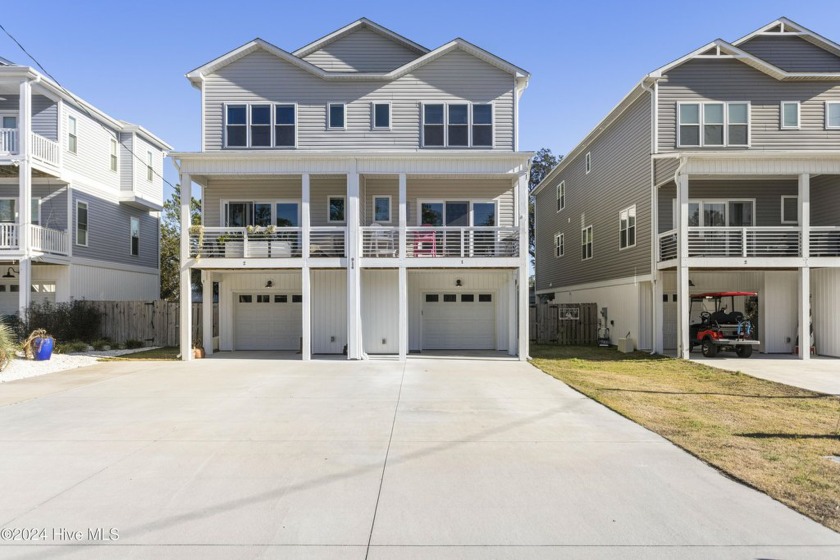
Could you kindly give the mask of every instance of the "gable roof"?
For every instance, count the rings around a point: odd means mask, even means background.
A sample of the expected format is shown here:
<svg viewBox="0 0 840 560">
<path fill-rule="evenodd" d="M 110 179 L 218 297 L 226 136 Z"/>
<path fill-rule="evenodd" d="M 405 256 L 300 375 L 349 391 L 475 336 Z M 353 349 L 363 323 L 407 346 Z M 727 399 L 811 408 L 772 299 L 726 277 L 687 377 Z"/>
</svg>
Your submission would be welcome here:
<svg viewBox="0 0 840 560">
<path fill-rule="evenodd" d="M 390 81 L 398 78 L 427 64 L 456 49 L 461 50 L 513 75 L 521 87 L 527 85 L 530 74 L 526 71 L 487 51 L 461 38 L 457 38 L 431 51 L 415 44 L 415 48 L 423 49 L 425 54 L 387 73 L 355 72 L 332 72 L 324 70 L 301 58 L 297 53 L 310 53 L 313 45 L 317 44 L 323 46 L 328 38 L 331 42 L 338 38 L 330 35 L 292 53 L 259 38 L 253 40 L 187 73 L 186 77 L 198 88 L 203 77 L 220 69 L 258 50 L 265 51 L 322 79 L 329 81 L 373 80 Z M 357 29 L 362 24 L 371 29 L 385 29 L 380 26 L 370 27 L 374 23 L 363 19 L 335 33 L 343 32 L 343 36 L 350 32 L 347 28 Z"/>
<path fill-rule="evenodd" d="M 748 41 L 758 36 L 796 36 L 840 57 L 840 45 L 832 41 L 827 38 L 812 31 L 785 17 L 782 17 L 733 42 L 733 46 L 739 46 Z"/>
<path fill-rule="evenodd" d="M 368 29 L 413 51 L 420 55 L 427 53 L 429 49 L 370 20 L 366 18 L 361 18 L 296 50 L 291 53 L 295 56 L 302 58 L 360 29 Z"/>
</svg>

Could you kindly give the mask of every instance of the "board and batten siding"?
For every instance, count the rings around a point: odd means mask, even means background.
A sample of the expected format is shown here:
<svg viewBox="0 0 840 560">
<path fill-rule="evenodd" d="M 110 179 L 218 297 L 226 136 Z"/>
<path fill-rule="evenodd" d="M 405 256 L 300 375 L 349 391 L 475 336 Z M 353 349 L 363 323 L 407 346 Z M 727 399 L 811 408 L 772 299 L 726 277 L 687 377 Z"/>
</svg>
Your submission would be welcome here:
<svg viewBox="0 0 840 560">
<path fill-rule="evenodd" d="M 791 72 L 840 72 L 840 57 L 827 51 L 800 37 L 779 35 L 780 36 L 757 36 L 740 45 L 739 48 L 783 70 Z"/>
<path fill-rule="evenodd" d="M 840 316 L 840 269 L 834 268 L 812 269 L 811 278 L 813 324 L 816 348 L 818 355 L 840 357 Z"/>
<path fill-rule="evenodd" d="M 796 179 L 766 179 L 700 180 L 689 178 L 689 199 L 712 200 L 736 200 L 751 199 L 755 200 L 755 226 L 785 226 L 790 224 L 781 224 L 781 196 L 798 196 L 798 184 Z M 673 183 L 660 187 L 658 200 L 659 214 L 659 233 L 674 229 L 674 201 L 676 197 L 676 189 Z"/>
<path fill-rule="evenodd" d="M 205 82 L 205 146 L 207 151 L 223 149 L 224 119 L 224 104 L 229 103 L 297 103 L 297 150 L 397 150 L 416 149 L 420 147 L 421 101 L 494 103 L 494 150 L 514 150 L 514 81 L 513 76 L 460 50 L 452 51 L 404 76 L 392 81 L 325 81 L 260 49 L 207 76 Z M 371 130 L 371 104 L 374 100 L 391 102 L 391 130 Z M 347 128 L 343 130 L 327 130 L 327 105 L 330 101 L 347 103 Z"/>
<path fill-rule="evenodd" d="M 72 238 L 74 256 L 97 260 L 157 269 L 159 265 L 159 226 L 157 217 L 141 210 L 99 198 L 74 189 L 72 212 L 73 217 Z M 77 245 L 76 216 L 77 201 L 87 202 L 88 206 L 88 246 Z M 140 218 L 140 239 L 139 256 L 130 255 L 130 217 Z"/>
<path fill-rule="evenodd" d="M 398 271 L 393 269 L 380 270 L 368 269 L 361 269 L 361 309 L 364 352 L 371 354 L 397 354 L 399 350 L 398 332 L 399 328 L 399 294 Z"/>
<path fill-rule="evenodd" d="M 536 286 L 538 290 L 648 274 L 651 270 L 651 226 L 650 197 L 651 181 L 650 158 L 650 97 L 644 95 L 636 101 L 580 155 L 568 163 L 561 173 L 538 194 L 536 204 Z M 619 250 L 619 212 L 636 204 L 636 246 Z M 593 258 L 585 261 L 581 258 L 581 226 L 593 226 Z M 556 212 L 556 187 L 562 180 L 566 185 L 566 208 Z M 554 236 L 557 232 L 565 234 L 565 256 L 556 258 L 554 254 Z M 591 152 L 592 170 L 588 175 L 585 171 L 585 155 Z"/>
<path fill-rule="evenodd" d="M 387 72 L 402 66 L 419 57 L 418 53 L 369 29 L 362 28 L 330 43 L 322 48 L 303 57 L 304 60 L 327 71 L 334 72 Z"/>
<path fill-rule="evenodd" d="M 311 317 L 311 340 L 312 354 L 342 354 L 347 343 L 347 283 L 346 270 L 331 270 L 317 269 L 311 271 L 311 288 L 312 292 L 311 301 L 312 312 Z"/>
<path fill-rule="evenodd" d="M 751 147 L 712 148 L 708 150 L 755 150 L 759 149 L 788 150 L 805 150 L 836 149 L 840 142 L 840 130 L 825 130 L 825 101 L 840 101 L 840 82 L 812 81 L 781 82 L 736 60 L 729 59 L 719 60 L 702 59 L 690 61 L 669 71 L 666 78 L 659 82 L 659 152 L 676 151 L 677 102 L 738 101 L 750 101 Z M 801 130 L 780 130 L 780 101 L 800 101 Z M 699 151 L 705 148 L 690 148 Z"/>
<path fill-rule="evenodd" d="M 160 287 L 159 273 L 156 269 L 145 273 L 132 270 L 122 270 L 105 267 L 83 265 L 70 263 L 70 293 L 74 299 L 82 299 L 102 301 L 130 301 L 159 299 Z"/>
</svg>

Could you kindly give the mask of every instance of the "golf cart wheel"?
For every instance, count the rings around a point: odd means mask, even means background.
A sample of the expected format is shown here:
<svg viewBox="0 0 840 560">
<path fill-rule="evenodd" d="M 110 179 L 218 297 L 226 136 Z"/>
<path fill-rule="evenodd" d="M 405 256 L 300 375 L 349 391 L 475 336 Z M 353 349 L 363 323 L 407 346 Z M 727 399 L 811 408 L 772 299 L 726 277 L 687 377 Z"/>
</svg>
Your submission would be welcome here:
<svg viewBox="0 0 840 560">
<path fill-rule="evenodd" d="M 716 357 L 718 349 L 716 345 L 715 345 L 710 338 L 705 338 L 702 343 L 702 353 L 704 357 L 712 358 Z"/>
<path fill-rule="evenodd" d="M 753 349 L 751 345 L 736 346 L 736 354 L 741 358 L 748 358 L 752 355 Z"/>
</svg>

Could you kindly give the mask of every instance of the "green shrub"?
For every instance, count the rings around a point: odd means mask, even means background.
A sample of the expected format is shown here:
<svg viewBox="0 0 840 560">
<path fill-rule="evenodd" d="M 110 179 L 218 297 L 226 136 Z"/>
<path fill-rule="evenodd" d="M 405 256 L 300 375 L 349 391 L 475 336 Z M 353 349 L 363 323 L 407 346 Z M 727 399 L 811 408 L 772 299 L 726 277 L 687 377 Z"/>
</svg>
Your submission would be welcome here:
<svg viewBox="0 0 840 560">
<path fill-rule="evenodd" d="M 143 341 L 138 340 L 134 339 L 130 339 L 125 341 L 124 345 L 126 349 L 135 349 L 144 347 L 144 345 Z"/>
<path fill-rule="evenodd" d="M 58 341 L 82 340 L 88 343 L 99 337 L 103 314 L 84 300 L 75 300 L 71 302 L 54 304 L 49 302 L 33 303 L 26 310 L 23 320 L 19 321 L 17 332 L 19 338 L 24 339 L 35 329 L 44 329 Z"/>
<path fill-rule="evenodd" d="M 102 338 L 104 339 L 100 339 L 94 340 L 91 344 L 96 351 L 102 351 L 107 349 L 111 349 L 113 344 L 112 341 Z"/>
<path fill-rule="evenodd" d="M 87 351 L 90 345 L 88 343 L 76 340 L 71 342 L 63 343 L 59 343 L 57 346 L 57 352 L 62 353 L 70 353 L 83 352 Z"/>
<path fill-rule="evenodd" d="M 11 361 L 15 356 L 15 350 L 17 349 L 16 336 L 13 330 L 5 324 L 0 323 L 0 371 L 6 368 Z"/>
</svg>

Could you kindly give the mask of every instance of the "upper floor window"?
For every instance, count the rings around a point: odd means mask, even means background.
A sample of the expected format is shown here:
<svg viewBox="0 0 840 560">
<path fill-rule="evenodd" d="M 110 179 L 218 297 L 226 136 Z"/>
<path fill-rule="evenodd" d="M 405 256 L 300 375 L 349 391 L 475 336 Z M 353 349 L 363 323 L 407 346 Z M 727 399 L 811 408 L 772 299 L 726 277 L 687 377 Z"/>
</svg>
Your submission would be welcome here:
<svg viewBox="0 0 840 560">
<path fill-rule="evenodd" d="M 296 106 L 292 104 L 256 104 L 252 105 L 226 105 L 225 146 L 232 148 L 247 148 L 294 147 L 296 143 Z"/>
<path fill-rule="evenodd" d="M 590 260 L 593 256 L 593 228 L 591 225 L 582 228 L 581 233 L 581 245 L 582 249 L 581 256 L 582 260 Z"/>
<path fill-rule="evenodd" d="M 345 222 L 345 196 L 330 196 L 328 200 L 328 222 Z"/>
<path fill-rule="evenodd" d="M 749 146 L 749 104 L 745 102 L 712 102 L 710 103 L 679 103 L 677 113 L 678 118 L 677 143 L 678 147 L 696 147 Z"/>
<path fill-rule="evenodd" d="M 250 131 L 251 147 L 271 147 L 271 105 L 250 105 Z"/>
<path fill-rule="evenodd" d="M 247 147 L 247 105 L 228 105 L 226 109 L 226 147 Z"/>
<path fill-rule="evenodd" d="M 561 181 L 556 190 L 556 211 L 559 212 L 565 208 L 566 196 L 566 188 L 565 181 Z"/>
<path fill-rule="evenodd" d="M 557 233 L 554 237 L 555 257 L 563 257 L 565 253 L 565 248 L 564 233 Z"/>
<path fill-rule="evenodd" d="M 799 221 L 798 216 L 798 196 L 781 196 L 781 224 L 798 224 Z"/>
<path fill-rule="evenodd" d="M 636 242 L 636 206 L 634 205 L 626 209 L 625 209 L 620 212 L 620 249 L 623 249 L 635 246 Z"/>
<path fill-rule="evenodd" d="M 796 101 L 782 101 L 780 107 L 780 129 L 800 129 L 800 103 Z"/>
<path fill-rule="evenodd" d="M 587 174 L 591 172 L 592 167 L 592 163 L 591 152 L 587 152 L 585 155 L 585 171 Z"/>
<path fill-rule="evenodd" d="M 840 102 L 826 102 L 825 110 L 826 116 L 826 121 L 825 125 L 826 129 L 840 129 Z"/>
<path fill-rule="evenodd" d="M 372 103 L 372 127 L 375 129 L 390 129 L 391 124 L 391 103 Z"/>
<path fill-rule="evenodd" d="M 140 222 L 139 218 L 135 217 L 130 217 L 130 255 L 135 256 L 139 256 L 140 236 Z"/>
<path fill-rule="evenodd" d="M 112 138 L 110 141 L 110 169 L 112 172 L 116 172 L 118 168 L 118 145 L 117 140 Z"/>
<path fill-rule="evenodd" d="M 373 196 L 373 204 L 374 222 L 379 223 L 391 223 L 391 197 L 388 195 Z"/>
<path fill-rule="evenodd" d="M 77 121 L 75 117 L 69 115 L 68 120 L 68 150 L 72 153 L 77 153 Z"/>
<path fill-rule="evenodd" d="M 328 129 L 345 129 L 346 106 L 344 103 L 328 103 Z"/>
<path fill-rule="evenodd" d="M 277 147 L 294 147 L 296 144 L 296 105 L 288 104 L 275 105 L 275 138 L 274 145 Z"/>
<path fill-rule="evenodd" d="M 76 244 L 80 246 L 88 246 L 88 204 L 85 202 L 77 201 L 76 206 Z"/>
<path fill-rule="evenodd" d="M 422 147 L 493 147 L 493 104 L 445 103 L 427 103 L 422 105 Z"/>
<path fill-rule="evenodd" d="M 146 171 L 147 181 L 152 181 L 154 177 L 153 159 L 153 155 L 151 151 L 147 151 L 147 158 Z"/>
</svg>

